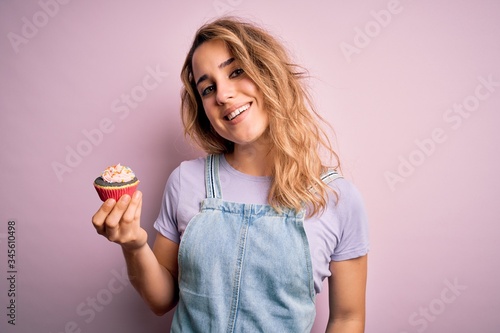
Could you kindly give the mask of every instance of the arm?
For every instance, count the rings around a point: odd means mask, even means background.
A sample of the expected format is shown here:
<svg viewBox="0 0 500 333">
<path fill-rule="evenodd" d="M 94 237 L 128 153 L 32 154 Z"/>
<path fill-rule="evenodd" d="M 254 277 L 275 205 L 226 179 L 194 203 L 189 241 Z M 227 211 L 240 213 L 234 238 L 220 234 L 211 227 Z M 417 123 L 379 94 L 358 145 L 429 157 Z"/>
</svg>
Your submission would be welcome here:
<svg viewBox="0 0 500 333">
<path fill-rule="evenodd" d="M 333 261 L 329 264 L 332 275 L 329 279 L 329 299 L 330 315 L 326 331 L 328 333 L 363 333 L 365 324 L 365 299 L 367 271 L 367 255 L 358 258 L 342 261 Z"/>
<path fill-rule="evenodd" d="M 113 199 L 108 199 L 93 216 L 92 221 L 97 232 L 109 240 L 121 245 L 127 266 L 129 278 L 133 286 L 156 314 L 162 315 L 175 306 L 177 299 L 177 259 L 178 245 L 162 236 L 157 236 L 154 247 L 154 252 L 147 243 L 147 233 L 140 225 L 140 221 L 142 202 L 142 195 L 141 191 L 136 191 L 132 198 L 126 194 L 117 202 Z"/>
<path fill-rule="evenodd" d="M 126 261 L 129 278 L 132 284 L 155 314 L 162 315 L 172 309 L 177 303 L 178 298 L 177 275 L 177 263 L 178 245 L 172 241 L 157 233 L 154 245 L 152 250 L 147 244 L 136 251 L 128 251 L 123 247 L 124 256 Z"/>
</svg>

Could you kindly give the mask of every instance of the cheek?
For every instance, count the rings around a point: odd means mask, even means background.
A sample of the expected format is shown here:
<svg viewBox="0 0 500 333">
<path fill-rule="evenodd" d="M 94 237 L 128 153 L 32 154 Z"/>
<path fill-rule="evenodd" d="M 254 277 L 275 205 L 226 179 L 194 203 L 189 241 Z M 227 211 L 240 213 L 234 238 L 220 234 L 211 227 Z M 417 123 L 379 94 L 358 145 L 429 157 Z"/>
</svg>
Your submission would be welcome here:
<svg viewBox="0 0 500 333">
<path fill-rule="evenodd" d="M 249 80 L 245 83 L 245 88 L 247 93 L 255 98 L 259 107 L 264 111 L 263 108 L 265 107 L 264 104 L 264 97 L 262 92 L 253 81 Z"/>
<path fill-rule="evenodd" d="M 252 80 L 248 79 L 244 79 L 246 80 L 242 80 L 242 88 L 248 93 L 256 96 L 261 95 L 260 91 Z"/>
<path fill-rule="evenodd" d="M 207 101 L 203 101 L 202 105 L 206 116 L 209 120 L 211 123 L 213 119 L 213 110 L 212 112 L 208 102 Z"/>
</svg>

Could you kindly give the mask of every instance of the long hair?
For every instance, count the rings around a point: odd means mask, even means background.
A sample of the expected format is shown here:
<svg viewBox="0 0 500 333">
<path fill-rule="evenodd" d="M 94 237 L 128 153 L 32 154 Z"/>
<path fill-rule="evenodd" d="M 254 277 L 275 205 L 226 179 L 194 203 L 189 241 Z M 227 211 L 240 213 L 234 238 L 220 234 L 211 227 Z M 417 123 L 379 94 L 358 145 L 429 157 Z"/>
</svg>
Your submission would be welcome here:
<svg viewBox="0 0 500 333">
<path fill-rule="evenodd" d="M 214 40 L 223 40 L 234 58 L 238 59 L 247 75 L 263 93 L 264 109 L 268 112 L 269 124 L 268 134 L 272 144 L 274 161 L 273 165 L 272 182 L 268 197 L 269 204 L 279 211 L 282 206 L 300 211 L 306 205 L 310 207 L 309 216 L 318 213 L 326 207 L 328 186 L 322 182 L 320 176 L 328 167 L 322 162 L 321 151 L 329 153 L 329 159 L 333 158 L 335 164 L 333 168 L 340 168 L 339 158 L 332 147 L 327 135 L 320 126 L 320 122 L 327 124 L 313 108 L 310 97 L 303 82 L 307 75 L 306 71 L 291 62 L 287 52 L 281 43 L 265 30 L 251 23 L 230 17 L 224 17 L 204 25 L 198 30 L 181 71 L 181 78 L 183 82 L 181 113 L 185 134 L 209 154 L 231 153 L 234 148 L 233 144 L 216 133 L 211 126 L 203 108 L 202 102 L 194 81 L 192 65 L 193 55 L 198 46 L 207 41 Z"/>
</svg>

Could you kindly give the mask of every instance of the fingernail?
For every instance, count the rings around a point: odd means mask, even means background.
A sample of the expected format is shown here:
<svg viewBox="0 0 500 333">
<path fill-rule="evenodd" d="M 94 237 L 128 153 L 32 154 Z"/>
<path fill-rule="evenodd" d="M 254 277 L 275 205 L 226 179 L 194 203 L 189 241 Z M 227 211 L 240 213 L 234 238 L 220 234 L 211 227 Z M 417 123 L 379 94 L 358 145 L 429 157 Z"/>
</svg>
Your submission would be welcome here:
<svg viewBox="0 0 500 333">
<path fill-rule="evenodd" d="M 105 205 L 109 207 L 113 206 L 116 202 L 115 199 L 111 198 L 105 201 Z"/>
<path fill-rule="evenodd" d="M 121 199 L 123 203 L 128 203 L 130 200 L 131 199 L 129 195 L 125 194 L 126 195 L 123 195 Z"/>
<path fill-rule="evenodd" d="M 133 198 L 134 200 L 138 200 L 141 196 L 141 192 L 140 191 L 136 191 L 135 193 L 134 191 Z"/>
</svg>

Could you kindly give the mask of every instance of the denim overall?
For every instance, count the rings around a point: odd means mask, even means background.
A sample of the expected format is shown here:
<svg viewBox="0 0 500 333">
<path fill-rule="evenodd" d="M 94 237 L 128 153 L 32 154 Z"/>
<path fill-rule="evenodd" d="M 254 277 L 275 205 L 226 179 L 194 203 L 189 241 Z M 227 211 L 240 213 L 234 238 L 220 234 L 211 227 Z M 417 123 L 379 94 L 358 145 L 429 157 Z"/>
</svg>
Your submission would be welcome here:
<svg viewBox="0 0 500 333">
<path fill-rule="evenodd" d="M 206 160 L 205 173 L 207 197 L 202 201 L 200 212 L 191 219 L 183 235 L 179 250 L 179 285 L 180 299 L 173 319 L 171 332 L 229 333 L 236 332 L 265 332 L 273 333 L 310 332 L 315 318 L 315 295 L 309 246 L 303 226 L 304 211 L 297 213 L 290 209 L 283 209 L 282 213 L 278 213 L 270 205 L 247 204 L 223 201 L 219 177 L 219 155 L 209 155 Z M 329 181 L 337 176 L 333 171 L 323 177 Z"/>
</svg>

